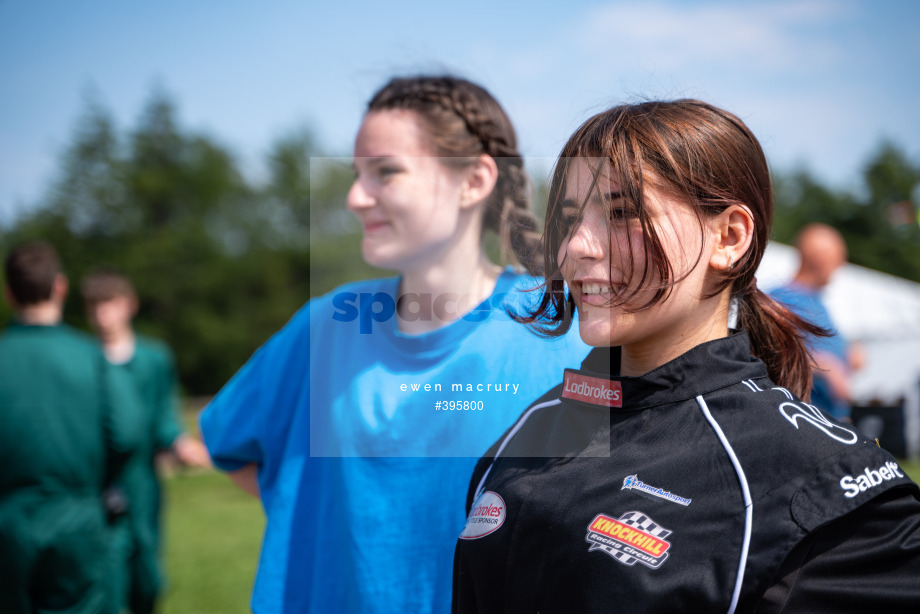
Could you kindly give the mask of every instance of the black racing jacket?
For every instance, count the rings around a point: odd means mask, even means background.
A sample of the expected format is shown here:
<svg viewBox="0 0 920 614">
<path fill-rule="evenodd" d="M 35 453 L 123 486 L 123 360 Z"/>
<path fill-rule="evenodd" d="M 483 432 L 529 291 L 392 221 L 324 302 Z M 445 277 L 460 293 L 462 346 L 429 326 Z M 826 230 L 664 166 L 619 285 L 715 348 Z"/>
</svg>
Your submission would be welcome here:
<svg viewBox="0 0 920 614">
<path fill-rule="evenodd" d="M 748 336 L 743 332 L 699 346 L 642 377 L 619 377 L 619 349 L 594 349 L 578 370 L 566 370 L 564 382 L 533 404 L 479 463 L 470 482 L 467 522 L 454 552 L 454 612 L 645 612 L 920 612 L 920 491 L 886 450 L 770 381 L 763 363 L 750 355 Z"/>
</svg>

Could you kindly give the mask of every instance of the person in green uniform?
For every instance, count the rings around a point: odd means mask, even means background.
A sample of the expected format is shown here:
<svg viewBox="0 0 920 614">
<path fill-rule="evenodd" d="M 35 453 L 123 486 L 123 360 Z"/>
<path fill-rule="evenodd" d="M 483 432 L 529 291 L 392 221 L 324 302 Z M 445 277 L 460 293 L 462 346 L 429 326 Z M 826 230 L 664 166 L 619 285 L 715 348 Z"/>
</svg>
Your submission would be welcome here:
<svg viewBox="0 0 920 614">
<path fill-rule="evenodd" d="M 128 500 L 128 510 L 119 530 L 114 564 L 113 581 L 122 588 L 122 605 L 135 614 L 145 614 L 153 611 L 162 585 L 162 575 L 159 562 L 160 538 L 160 486 L 156 470 L 156 457 L 162 453 L 171 453 L 182 464 L 207 467 L 210 463 L 204 444 L 185 433 L 178 419 L 177 381 L 172 354 L 168 347 L 160 341 L 137 334 L 131 324 L 139 306 L 137 296 L 128 278 L 112 270 L 100 269 L 85 277 L 81 288 L 88 318 L 102 345 L 103 350 L 109 362 L 128 374 L 142 402 L 141 412 L 142 434 L 139 450 L 126 469 L 121 483 Z"/>
<path fill-rule="evenodd" d="M 62 323 L 62 311 L 69 286 L 54 248 L 45 242 L 33 242 L 12 250 L 5 261 L 4 294 L 16 317 L 0 335 L 0 613 L 13 614 L 51 611 L 93 614 L 113 612 L 106 576 L 111 537 L 102 493 L 123 468 L 137 444 L 138 431 L 131 405 L 134 396 L 124 377 L 111 367 L 90 337 Z"/>
</svg>

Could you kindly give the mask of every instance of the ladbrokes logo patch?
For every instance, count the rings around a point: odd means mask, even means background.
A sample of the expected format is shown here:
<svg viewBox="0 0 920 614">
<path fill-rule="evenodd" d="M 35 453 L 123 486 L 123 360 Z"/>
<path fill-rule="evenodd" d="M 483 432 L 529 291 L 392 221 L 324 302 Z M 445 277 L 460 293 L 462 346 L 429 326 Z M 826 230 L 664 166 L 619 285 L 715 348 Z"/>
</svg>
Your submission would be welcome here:
<svg viewBox="0 0 920 614">
<path fill-rule="evenodd" d="M 621 382 L 588 376 L 567 370 L 566 369 L 562 397 L 607 407 L 622 407 L 622 391 Z"/>
<path fill-rule="evenodd" d="M 463 539 L 477 539 L 492 533 L 500 528 L 506 518 L 506 506 L 501 496 L 494 492 L 488 491 L 481 494 L 474 503 L 468 516 L 466 524 L 459 537 Z"/>
<path fill-rule="evenodd" d="M 618 520 L 603 514 L 598 514 L 589 525 L 586 540 L 591 546 L 588 551 L 602 550 L 616 560 L 628 566 L 632 566 L 639 562 L 653 569 L 659 568 L 668 557 L 668 551 L 671 545 L 665 538 L 672 532 L 660 526 L 643 513 L 636 511 L 624 513 Z"/>
</svg>

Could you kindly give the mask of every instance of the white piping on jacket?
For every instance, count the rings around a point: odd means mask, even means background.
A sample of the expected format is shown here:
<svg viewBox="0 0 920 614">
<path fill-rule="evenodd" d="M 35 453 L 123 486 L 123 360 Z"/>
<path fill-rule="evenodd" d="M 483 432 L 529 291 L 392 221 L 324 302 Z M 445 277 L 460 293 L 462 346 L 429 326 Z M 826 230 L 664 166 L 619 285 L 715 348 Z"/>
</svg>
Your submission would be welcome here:
<svg viewBox="0 0 920 614">
<path fill-rule="evenodd" d="M 554 405 L 560 404 L 561 400 L 559 398 L 530 407 L 521 418 L 514 426 L 506 437 L 502 441 L 489 467 L 485 472 L 478 485 L 473 500 L 474 502 L 479 496 L 484 486 L 486 480 L 496 459 L 500 456 L 506 445 L 520 429 L 533 412 L 540 409 Z"/>
<path fill-rule="evenodd" d="M 742 490 L 745 507 L 745 527 L 742 548 L 735 585 L 728 614 L 733 614 L 736 610 L 742 586 L 751 537 L 752 525 L 753 505 L 747 480 L 739 460 L 719 425 L 712 415 L 702 395 L 698 395 L 696 399 L 705 417 L 715 432 L 732 462 Z"/>
</svg>

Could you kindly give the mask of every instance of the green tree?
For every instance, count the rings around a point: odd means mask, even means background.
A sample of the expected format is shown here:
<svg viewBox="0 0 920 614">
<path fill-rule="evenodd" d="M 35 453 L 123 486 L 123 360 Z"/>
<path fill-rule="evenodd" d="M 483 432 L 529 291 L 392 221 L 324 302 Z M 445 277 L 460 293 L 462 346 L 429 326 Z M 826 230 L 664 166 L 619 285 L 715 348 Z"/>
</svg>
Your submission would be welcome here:
<svg viewBox="0 0 920 614">
<path fill-rule="evenodd" d="M 188 391 L 198 394 L 213 393 L 309 296 L 309 275 L 306 257 L 293 242 L 278 238 L 293 236 L 289 224 L 277 224 L 268 194 L 274 191 L 248 186 L 232 155 L 213 139 L 182 129 L 173 104 L 163 92 L 154 92 L 134 128 L 121 137 L 104 109 L 93 103 L 79 119 L 72 141 L 61 157 L 59 177 L 44 200 L 5 234 L 5 243 L 41 237 L 55 244 L 74 285 L 91 269 L 102 264 L 114 265 L 133 279 L 141 302 L 136 328 L 166 340 L 175 351 L 182 381 Z M 65 313 L 66 320 L 85 326 L 81 302 L 72 296 Z"/>
<path fill-rule="evenodd" d="M 847 243 L 851 262 L 894 275 L 920 282 L 920 229 L 916 221 L 917 204 L 910 201 L 920 182 L 920 166 L 891 143 L 882 143 L 866 164 L 863 172 L 864 188 L 856 194 L 835 191 L 821 184 L 808 171 L 802 170 L 774 177 L 776 196 L 776 211 L 774 225 L 774 239 L 790 244 L 799 228 L 811 222 L 824 222 L 838 229 Z"/>
</svg>

